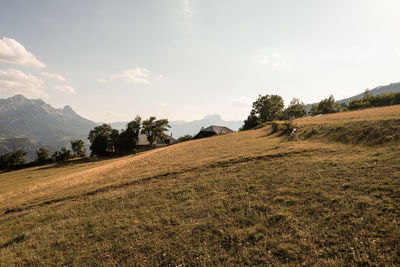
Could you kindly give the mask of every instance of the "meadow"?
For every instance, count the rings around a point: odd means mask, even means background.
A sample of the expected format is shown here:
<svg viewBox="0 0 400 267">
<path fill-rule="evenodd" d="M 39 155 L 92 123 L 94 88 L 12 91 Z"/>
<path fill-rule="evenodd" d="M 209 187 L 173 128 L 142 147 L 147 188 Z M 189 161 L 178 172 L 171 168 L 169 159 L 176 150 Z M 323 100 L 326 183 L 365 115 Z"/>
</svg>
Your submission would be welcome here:
<svg viewBox="0 0 400 267">
<path fill-rule="evenodd" d="M 400 105 L 298 119 L 293 122 L 298 131 L 293 139 L 279 132 L 274 133 L 270 127 L 190 141 L 138 154 L 97 160 L 75 161 L 0 173 L 0 266 L 49 265 L 97 266 L 144 265 L 148 266 L 227 265 L 400 265 Z"/>
</svg>

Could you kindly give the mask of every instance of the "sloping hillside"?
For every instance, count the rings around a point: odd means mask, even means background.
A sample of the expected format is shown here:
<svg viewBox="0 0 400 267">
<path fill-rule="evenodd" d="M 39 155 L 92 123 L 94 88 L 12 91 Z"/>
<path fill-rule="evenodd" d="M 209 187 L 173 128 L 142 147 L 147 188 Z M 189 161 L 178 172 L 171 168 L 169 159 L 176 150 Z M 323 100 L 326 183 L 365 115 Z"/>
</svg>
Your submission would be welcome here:
<svg viewBox="0 0 400 267">
<path fill-rule="evenodd" d="M 63 165 L 49 165 L 0 174 L 0 261 L 5 266 L 18 265 L 151 265 L 264 265 L 268 263 L 278 265 L 332 265 L 367 264 L 390 265 L 400 264 L 400 173 L 399 142 L 397 138 L 381 143 L 357 141 L 346 142 L 329 134 L 330 128 L 352 135 L 357 133 L 356 123 L 369 124 L 372 128 L 386 121 L 396 121 L 388 127 L 397 127 L 400 119 L 400 106 L 389 107 L 300 119 L 294 122 L 299 132 L 292 140 L 278 132 L 273 134 L 270 127 L 186 142 L 136 155 L 100 160 L 70 162 Z M 306 134 L 316 127 L 322 127 L 310 137 Z M 382 135 L 396 135 L 391 131 L 383 131 Z"/>
</svg>

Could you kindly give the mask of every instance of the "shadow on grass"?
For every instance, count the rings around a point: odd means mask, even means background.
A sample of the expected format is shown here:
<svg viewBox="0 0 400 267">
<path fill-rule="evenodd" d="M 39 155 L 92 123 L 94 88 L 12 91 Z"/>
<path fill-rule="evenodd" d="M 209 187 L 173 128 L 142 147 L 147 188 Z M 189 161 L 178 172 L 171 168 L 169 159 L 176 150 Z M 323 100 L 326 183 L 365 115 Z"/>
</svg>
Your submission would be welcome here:
<svg viewBox="0 0 400 267">
<path fill-rule="evenodd" d="M 56 163 L 48 164 L 36 169 L 35 171 L 38 171 L 50 169 L 59 168 L 71 166 L 97 162 L 120 158 L 125 157 L 131 155 L 131 156 L 135 156 L 138 154 L 120 154 L 122 155 L 117 155 L 98 157 L 94 158 L 90 157 L 69 160 L 64 162 L 60 162 Z"/>
<path fill-rule="evenodd" d="M 11 245 L 17 243 L 19 243 L 27 239 L 27 236 L 23 233 L 19 235 L 12 239 L 0 246 L 0 248 L 6 248 Z"/>
</svg>

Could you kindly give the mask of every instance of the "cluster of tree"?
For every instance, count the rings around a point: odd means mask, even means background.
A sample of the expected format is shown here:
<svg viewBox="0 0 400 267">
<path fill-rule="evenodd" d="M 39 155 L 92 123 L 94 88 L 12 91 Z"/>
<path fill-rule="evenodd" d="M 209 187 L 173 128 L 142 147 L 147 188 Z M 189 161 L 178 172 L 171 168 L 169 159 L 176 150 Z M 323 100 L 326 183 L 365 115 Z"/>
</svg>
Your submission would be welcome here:
<svg viewBox="0 0 400 267">
<path fill-rule="evenodd" d="M 149 147 L 152 148 L 157 140 L 162 140 L 166 143 L 170 142 L 165 133 L 170 127 L 168 120 L 164 119 L 157 120 L 156 117 L 151 117 L 147 120 L 142 120 L 140 116 L 136 116 L 134 120 L 130 122 L 126 125 L 126 129 L 121 131 L 121 133 L 117 130 L 112 128 L 109 124 L 105 124 L 97 126 L 89 132 L 88 140 L 89 140 L 91 144 L 90 148 L 92 152 L 92 155 L 103 156 L 118 153 L 116 154 L 126 153 L 134 151 L 137 147 L 140 133 L 145 134 L 149 143 Z"/>
<path fill-rule="evenodd" d="M 259 95 L 258 99 L 253 103 L 251 112 L 247 119 L 245 120 L 241 130 L 246 130 L 254 128 L 267 122 L 270 122 L 276 120 L 285 120 L 298 118 L 306 115 L 306 108 L 305 104 L 298 99 L 293 99 L 285 110 L 284 106 L 284 102 L 281 96 L 277 95 L 267 95 L 263 96 Z"/>
<path fill-rule="evenodd" d="M 363 96 L 364 97 L 360 99 L 358 98 L 354 99 L 349 103 L 348 108 L 350 110 L 354 110 L 372 107 L 377 107 L 395 105 L 400 104 L 400 93 L 390 92 L 391 93 L 386 93 L 374 96 L 369 90 L 366 90 Z"/>
<path fill-rule="evenodd" d="M 14 169 L 19 168 L 23 166 L 25 162 L 24 157 L 28 153 L 20 149 L 13 152 L 1 155 L 0 158 L 0 169 Z"/>
<path fill-rule="evenodd" d="M 292 100 L 288 107 L 284 110 L 284 103 L 282 97 L 278 95 L 267 95 L 263 96 L 259 95 L 258 99 L 253 103 L 251 112 L 247 119 L 245 120 L 241 130 L 246 130 L 255 128 L 267 122 L 270 122 L 276 120 L 290 120 L 307 115 L 306 108 L 303 102 L 296 98 Z M 371 107 L 389 106 L 392 105 L 400 104 L 400 93 L 396 93 L 392 92 L 373 96 L 369 90 L 366 90 L 362 99 L 353 99 L 348 105 L 337 103 L 332 95 L 320 101 L 319 103 L 313 104 L 308 114 L 312 116 L 323 114 L 334 113 L 349 110 L 353 110 Z"/>
<path fill-rule="evenodd" d="M 48 158 L 48 150 L 47 153 L 47 159 L 46 156 L 46 152 L 45 148 L 41 153 L 41 148 L 37 153 L 37 157 L 36 162 L 40 158 L 42 162 L 50 161 L 54 162 L 58 162 L 65 161 L 69 159 L 80 157 L 86 157 L 86 150 L 84 146 L 84 141 L 79 139 L 77 140 L 72 140 L 70 144 L 71 144 L 71 150 L 66 148 L 67 147 L 62 147 L 60 151 L 55 151 L 51 157 L 52 158 Z"/>
<path fill-rule="evenodd" d="M 15 169 L 20 168 L 26 166 L 33 166 L 46 163 L 65 161 L 72 158 L 81 157 L 86 157 L 86 151 L 84 147 L 84 141 L 80 140 L 71 140 L 71 150 L 64 147 L 59 151 L 54 152 L 51 158 L 49 152 L 45 147 L 40 147 L 36 152 L 36 158 L 33 162 L 26 164 L 24 156 L 28 153 L 25 151 L 20 149 L 10 153 L 5 154 L 0 156 L 0 169 Z"/>
<path fill-rule="evenodd" d="M 344 104 L 340 104 L 336 102 L 332 94 L 329 97 L 324 99 L 317 104 L 313 104 L 309 112 L 309 115 L 313 116 L 317 115 L 322 114 L 334 113 L 343 111 L 347 109 L 347 106 Z"/>
</svg>

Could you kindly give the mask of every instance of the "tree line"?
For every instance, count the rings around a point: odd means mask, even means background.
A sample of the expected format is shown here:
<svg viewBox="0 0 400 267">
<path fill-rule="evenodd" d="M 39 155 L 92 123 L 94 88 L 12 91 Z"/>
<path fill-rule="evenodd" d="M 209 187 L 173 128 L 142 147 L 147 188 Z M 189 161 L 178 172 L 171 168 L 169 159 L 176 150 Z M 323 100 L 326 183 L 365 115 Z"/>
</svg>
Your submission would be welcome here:
<svg viewBox="0 0 400 267">
<path fill-rule="evenodd" d="M 90 149 L 93 156 L 103 156 L 115 154 L 121 154 L 134 152 L 135 150 L 139 149 L 139 134 L 145 134 L 149 144 L 146 149 L 154 148 L 156 142 L 161 141 L 167 144 L 171 141 L 165 133 L 170 127 L 168 119 L 160 119 L 158 120 L 153 116 L 146 120 L 142 120 L 141 116 L 136 116 L 135 119 L 127 123 L 126 128 L 120 131 L 112 128 L 110 124 L 104 124 L 97 126 L 89 132 L 88 140 L 91 142 Z M 140 149 L 144 149 L 142 146 Z"/>
<path fill-rule="evenodd" d="M 16 151 L 1 155 L 0 158 L 0 170 L 9 169 L 16 169 L 21 168 L 25 166 L 34 166 L 46 163 L 65 161 L 69 159 L 86 156 L 86 151 L 84 147 L 84 141 L 79 139 L 77 140 L 73 140 L 70 142 L 71 150 L 66 148 L 67 147 L 62 147 L 60 151 L 54 152 L 51 157 L 48 150 L 44 147 L 40 147 L 36 152 L 36 157 L 34 161 L 30 163 L 26 164 L 24 156 L 28 153 L 21 149 L 16 150 Z"/>
<path fill-rule="evenodd" d="M 252 109 L 249 116 L 248 116 L 240 130 L 247 130 L 255 128 L 265 123 L 270 122 L 276 120 L 289 120 L 305 116 L 306 114 L 306 108 L 305 104 L 298 99 L 294 98 L 286 109 L 284 107 L 284 102 L 282 97 L 278 95 L 264 95 L 266 96 L 259 95 L 258 99 L 252 104 Z"/>
<path fill-rule="evenodd" d="M 366 90 L 363 96 L 364 97 L 360 99 L 358 98 L 354 99 L 349 103 L 348 108 L 350 110 L 365 109 L 363 108 L 377 107 L 388 106 L 400 104 L 400 93 L 391 92 L 377 95 L 374 96 L 369 90 Z"/>
<path fill-rule="evenodd" d="M 366 90 L 362 99 L 356 98 L 350 101 L 348 105 L 337 103 L 332 95 L 311 106 L 309 112 L 306 111 L 306 105 L 295 97 L 290 103 L 287 108 L 284 108 L 284 102 L 281 96 L 277 95 L 261 95 L 253 102 L 251 111 L 240 130 L 246 130 L 255 128 L 275 120 L 291 120 L 306 116 L 314 116 L 322 114 L 326 114 L 372 107 L 379 107 L 400 104 L 400 93 L 393 93 L 395 92 L 381 94 L 374 96 L 372 94 L 369 90 Z"/>
<path fill-rule="evenodd" d="M 152 149 L 157 141 L 161 141 L 166 144 L 169 144 L 170 140 L 165 132 L 170 128 L 168 119 L 157 119 L 153 116 L 146 120 L 142 120 L 141 116 L 136 116 L 135 119 L 127 123 L 126 128 L 120 131 L 112 128 L 110 124 L 103 124 L 95 127 L 89 132 L 88 139 L 90 143 L 91 156 L 101 156 L 118 155 L 135 152 L 139 150 Z M 33 162 L 26 164 L 24 158 L 27 153 L 26 151 L 19 149 L 13 152 L 5 154 L 0 156 L 0 169 L 15 169 L 27 166 L 33 166 L 46 163 L 61 162 L 75 158 L 81 158 L 86 157 L 86 151 L 83 140 L 80 139 L 76 140 L 72 140 L 70 144 L 70 149 L 63 147 L 58 151 L 54 152 L 51 156 L 46 148 L 40 147 L 36 152 L 36 157 Z M 144 134 L 149 144 L 139 148 L 139 134 Z M 185 141 L 191 139 L 189 135 L 180 138 L 180 141 Z"/>
</svg>

